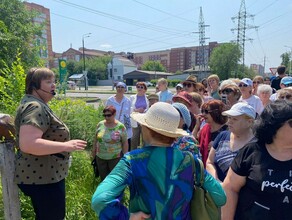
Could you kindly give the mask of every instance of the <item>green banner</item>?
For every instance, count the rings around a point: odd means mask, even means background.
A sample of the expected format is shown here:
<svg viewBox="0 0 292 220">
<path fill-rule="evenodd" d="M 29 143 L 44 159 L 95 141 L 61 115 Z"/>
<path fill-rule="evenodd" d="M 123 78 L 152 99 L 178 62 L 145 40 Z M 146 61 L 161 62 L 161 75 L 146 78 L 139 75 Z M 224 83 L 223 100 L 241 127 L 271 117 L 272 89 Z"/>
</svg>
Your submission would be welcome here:
<svg viewBox="0 0 292 220">
<path fill-rule="evenodd" d="M 59 69 L 60 77 L 60 81 L 61 85 L 63 83 L 67 73 L 67 67 L 66 60 L 62 59 L 59 59 Z"/>
</svg>

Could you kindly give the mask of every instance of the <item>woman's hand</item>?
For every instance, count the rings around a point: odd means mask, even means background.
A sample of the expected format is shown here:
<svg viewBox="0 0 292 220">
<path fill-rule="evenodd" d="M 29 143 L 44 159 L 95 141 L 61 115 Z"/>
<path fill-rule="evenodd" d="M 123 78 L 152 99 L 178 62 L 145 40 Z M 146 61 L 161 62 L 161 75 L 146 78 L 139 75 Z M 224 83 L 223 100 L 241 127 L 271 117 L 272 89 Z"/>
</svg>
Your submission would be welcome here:
<svg viewBox="0 0 292 220">
<path fill-rule="evenodd" d="M 152 216 L 149 214 L 144 214 L 146 213 L 139 211 L 141 212 L 131 213 L 130 216 L 130 220 L 141 220 L 150 218 Z"/>
<path fill-rule="evenodd" d="M 75 139 L 76 140 L 71 140 L 64 143 L 67 145 L 66 151 L 65 149 L 66 152 L 70 152 L 78 150 L 84 150 L 85 146 L 86 148 L 87 142 L 83 140 Z"/>
</svg>

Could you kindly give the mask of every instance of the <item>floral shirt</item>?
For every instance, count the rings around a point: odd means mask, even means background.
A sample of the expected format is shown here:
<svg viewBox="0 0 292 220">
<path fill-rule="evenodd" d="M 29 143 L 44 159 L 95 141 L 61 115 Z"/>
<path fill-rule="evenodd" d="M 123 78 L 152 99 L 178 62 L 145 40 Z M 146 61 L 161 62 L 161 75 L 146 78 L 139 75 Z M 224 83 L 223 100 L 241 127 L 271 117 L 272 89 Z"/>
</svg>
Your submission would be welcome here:
<svg viewBox="0 0 292 220">
<path fill-rule="evenodd" d="M 127 134 L 125 126 L 120 122 L 118 122 L 116 126 L 112 128 L 109 128 L 105 126 L 105 121 L 102 121 L 98 123 L 95 137 L 98 144 L 97 152 L 97 156 L 102 159 L 108 160 L 111 159 L 119 158 L 122 150 L 122 143 L 123 143 L 128 140 L 127 139 Z"/>
<path fill-rule="evenodd" d="M 177 148 L 183 151 L 188 151 L 192 153 L 194 157 L 201 159 L 201 155 L 199 149 L 199 144 L 198 142 L 193 136 L 189 135 L 187 136 L 178 137 L 171 146 L 175 148 Z"/>
</svg>

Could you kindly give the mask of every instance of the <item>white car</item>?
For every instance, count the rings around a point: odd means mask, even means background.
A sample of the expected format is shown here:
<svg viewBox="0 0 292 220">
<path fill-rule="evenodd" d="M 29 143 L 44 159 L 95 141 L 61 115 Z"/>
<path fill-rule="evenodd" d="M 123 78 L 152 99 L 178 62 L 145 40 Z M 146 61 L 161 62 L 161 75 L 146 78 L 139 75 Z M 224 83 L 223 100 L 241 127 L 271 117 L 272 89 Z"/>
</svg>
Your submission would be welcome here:
<svg viewBox="0 0 292 220">
<path fill-rule="evenodd" d="M 153 86 L 153 83 L 152 83 L 148 81 L 145 82 L 145 83 L 147 87 Z"/>
</svg>

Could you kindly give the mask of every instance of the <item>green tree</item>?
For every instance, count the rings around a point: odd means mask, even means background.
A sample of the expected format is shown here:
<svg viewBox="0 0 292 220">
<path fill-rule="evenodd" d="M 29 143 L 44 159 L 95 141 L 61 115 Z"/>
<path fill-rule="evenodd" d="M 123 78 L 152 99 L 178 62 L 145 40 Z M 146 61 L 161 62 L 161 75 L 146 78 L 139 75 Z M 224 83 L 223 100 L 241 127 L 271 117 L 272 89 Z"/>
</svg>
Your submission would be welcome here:
<svg viewBox="0 0 292 220">
<path fill-rule="evenodd" d="M 91 85 L 96 85 L 97 81 L 101 79 L 107 79 L 107 64 L 110 62 L 111 58 L 110 56 L 102 56 L 104 57 L 100 57 L 89 59 L 87 59 L 86 64 L 88 72 L 88 77 L 90 86 Z"/>
<path fill-rule="evenodd" d="M 42 45 L 37 45 L 37 36 L 41 36 L 41 32 L 44 25 L 33 23 L 33 19 L 36 15 L 36 13 L 29 12 L 25 7 L 24 3 L 19 0 L 1 0 L 0 3 L 0 60 L 0 69 L 5 67 L 4 63 L 10 68 L 16 60 L 16 57 L 20 57 L 23 63 L 24 69 L 39 65 L 41 61 L 38 55 L 38 47 Z"/>
<path fill-rule="evenodd" d="M 217 47 L 212 51 L 210 59 L 209 64 L 211 71 L 212 72 L 218 75 L 221 80 L 227 79 L 235 76 L 235 72 L 237 71 L 238 67 L 238 63 L 242 55 L 240 50 L 238 46 L 236 44 L 232 43 L 225 43 Z"/>
<path fill-rule="evenodd" d="M 148 61 L 144 63 L 141 67 L 142 70 L 151 71 L 166 72 L 166 68 L 158 61 Z"/>
<path fill-rule="evenodd" d="M 291 52 L 286 52 L 284 53 L 280 56 L 282 60 L 281 65 L 286 65 L 284 66 L 288 67 L 290 62 L 291 56 Z"/>
</svg>

